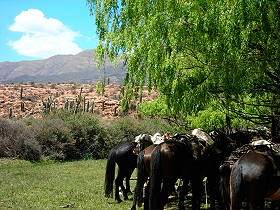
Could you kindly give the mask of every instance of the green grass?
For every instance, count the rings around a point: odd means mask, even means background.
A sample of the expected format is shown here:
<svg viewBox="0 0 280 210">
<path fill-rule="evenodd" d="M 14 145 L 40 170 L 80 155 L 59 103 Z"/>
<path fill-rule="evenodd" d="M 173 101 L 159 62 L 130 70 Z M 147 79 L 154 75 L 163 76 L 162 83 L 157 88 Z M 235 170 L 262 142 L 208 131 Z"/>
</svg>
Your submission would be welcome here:
<svg viewBox="0 0 280 210">
<path fill-rule="evenodd" d="M 103 185 L 106 160 L 91 160 L 68 162 L 63 162 L 45 161 L 38 163 L 32 163 L 27 161 L 21 160 L 0 159 L 0 184 L 1 188 L 0 193 L 0 209 L 63 209 L 62 207 L 69 205 L 73 205 L 75 209 L 131 209 L 132 200 L 125 201 L 119 204 L 110 198 L 108 199 L 103 196 Z M 133 189 L 135 182 L 131 180 Z"/>
<path fill-rule="evenodd" d="M 68 162 L 45 161 L 34 163 L 23 160 L 0 159 L 0 209 L 62 209 L 68 205 L 73 207 L 73 209 L 91 209 L 114 210 L 125 209 L 129 210 L 132 204 L 132 200 L 123 201 L 122 203 L 115 202 L 113 198 L 104 198 L 103 188 L 106 160 L 87 160 Z M 177 201 L 167 204 L 165 209 L 172 210 L 178 210 Z M 190 199 L 185 199 L 186 208 L 190 208 Z M 131 188 L 133 191 L 136 181 L 131 180 Z M 132 177 L 136 178 L 136 169 Z M 203 209 L 206 207 L 202 205 Z"/>
</svg>

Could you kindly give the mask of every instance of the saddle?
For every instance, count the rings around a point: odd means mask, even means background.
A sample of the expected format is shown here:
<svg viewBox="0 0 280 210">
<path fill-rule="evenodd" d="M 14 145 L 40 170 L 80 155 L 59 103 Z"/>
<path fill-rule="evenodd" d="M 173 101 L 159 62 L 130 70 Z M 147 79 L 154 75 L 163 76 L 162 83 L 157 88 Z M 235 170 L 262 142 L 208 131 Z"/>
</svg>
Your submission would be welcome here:
<svg viewBox="0 0 280 210">
<path fill-rule="evenodd" d="M 278 144 L 271 142 L 267 143 L 268 141 L 267 142 L 259 144 L 258 144 L 255 142 L 251 142 L 250 144 L 246 144 L 238 148 L 232 152 L 225 162 L 229 163 L 231 166 L 240 158 L 245 154 L 252 151 L 260 153 L 266 156 L 270 159 L 273 164 L 274 169 L 274 176 L 280 176 L 280 144 Z"/>
</svg>

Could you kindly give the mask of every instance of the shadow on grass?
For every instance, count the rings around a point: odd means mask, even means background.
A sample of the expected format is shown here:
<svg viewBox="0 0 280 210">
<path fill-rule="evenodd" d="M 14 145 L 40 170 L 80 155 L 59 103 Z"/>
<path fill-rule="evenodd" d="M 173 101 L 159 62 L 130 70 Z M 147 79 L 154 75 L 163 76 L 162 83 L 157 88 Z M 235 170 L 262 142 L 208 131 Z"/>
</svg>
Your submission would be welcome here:
<svg viewBox="0 0 280 210">
<path fill-rule="evenodd" d="M 164 209 L 167 210 L 178 210 L 178 199 L 174 198 L 176 197 L 173 197 L 169 198 L 168 202 L 165 207 Z M 191 196 L 189 195 L 187 196 L 186 197 L 184 203 L 186 209 L 191 209 Z M 209 202 L 207 206 L 205 204 L 205 197 L 202 198 L 201 206 L 201 210 L 209 210 L 210 208 Z M 264 210 L 270 210 L 271 208 L 271 202 L 265 202 L 265 205 Z M 215 208 L 217 209 L 215 210 L 225 210 L 225 208 L 216 204 Z M 240 210 L 245 210 L 249 208 L 246 208 L 246 204 L 247 203 L 243 202 L 243 208 Z"/>
</svg>

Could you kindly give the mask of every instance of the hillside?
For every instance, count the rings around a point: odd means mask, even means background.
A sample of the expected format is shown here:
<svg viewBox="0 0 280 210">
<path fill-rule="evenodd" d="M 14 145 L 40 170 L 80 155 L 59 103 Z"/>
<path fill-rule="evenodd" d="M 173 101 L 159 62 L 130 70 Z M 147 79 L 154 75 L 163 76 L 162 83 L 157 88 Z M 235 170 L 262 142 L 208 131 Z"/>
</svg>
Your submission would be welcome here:
<svg viewBox="0 0 280 210">
<path fill-rule="evenodd" d="M 51 82 L 55 83 L 60 82 L 67 82 L 90 83 L 95 83 L 100 80 L 105 76 L 107 78 L 109 77 L 111 82 L 115 82 L 117 83 L 122 82 L 125 75 L 125 68 L 121 64 L 116 66 L 116 67 L 111 64 L 107 58 L 105 64 L 105 68 L 101 70 L 97 67 L 95 60 L 95 50 L 85 50 L 76 55 L 57 55 L 44 60 L 23 61 L 19 62 L 0 62 L 0 83 L 8 83 L 31 82 Z"/>
<path fill-rule="evenodd" d="M 88 103 L 89 103 L 90 107 L 88 111 L 98 115 L 106 119 L 115 119 L 122 116 L 120 104 L 122 85 L 120 84 L 108 84 L 105 88 L 104 96 L 97 93 L 95 84 L 64 83 L 32 83 L 0 84 L 0 117 L 8 117 L 11 111 L 12 117 L 21 118 L 28 118 L 32 117 L 36 118 L 40 118 L 43 111 L 43 102 L 44 102 L 51 98 L 55 104 L 55 107 L 60 109 L 65 107 L 67 100 L 69 103 L 74 102 L 82 89 L 81 97 Z M 146 89 L 143 94 L 143 102 L 154 100 L 157 94 L 154 90 L 150 94 Z M 135 110 L 132 110 L 128 115 L 135 116 Z M 21 95 L 21 88 L 22 90 L 22 98 Z M 81 107 L 84 105 L 81 102 Z"/>
</svg>

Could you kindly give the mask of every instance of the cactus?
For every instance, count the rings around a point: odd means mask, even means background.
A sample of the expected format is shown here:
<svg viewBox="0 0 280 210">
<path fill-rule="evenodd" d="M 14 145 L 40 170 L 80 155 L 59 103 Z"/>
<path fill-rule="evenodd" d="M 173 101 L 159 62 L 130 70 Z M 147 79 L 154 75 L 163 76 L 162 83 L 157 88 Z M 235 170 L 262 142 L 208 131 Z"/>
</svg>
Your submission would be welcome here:
<svg viewBox="0 0 280 210">
<path fill-rule="evenodd" d="M 9 110 L 9 117 L 10 119 L 13 118 L 13 107 L 10 107 Z"/>
<path fill-rule="evenodd" d="M 21 112 L 25 112 L 25 106 L 24 102 L 21 102 Z"/>
<path fill-rule="evenodd" d="M 64 104 L 64 109 L 69 110 L 69 100 L 67 99 Z"/>
<path fill-rule="evenodd" d="M 90 103 L 89 100 L 87 101 L 86 112 L 89 112 Z"/>
<path fill-rule="evenodd" d="M 54 107 L 53 108 L 55 108 L 55 103 L 53 99 L 51 98 L 53 97 L 48 97 L 47 100 L 41 102 L 43 102 L 43 111 L 45 114 L 49 114 L 52 110 L 52 104 L 54 103 Z"/>
<path fill-rule="evenodd" d="M 80 110 L 80 106 L 83 100 L 82 93 L 83 88 L 81 88 L 80 91 L 79 95 L 77 95 L 75 101 L 76 103 L 74 113 L 76 113 Z"/>
<path fill-rule="evenodd" d="M 76 104 L 75 108 L 74 113 L 77 114 L 79 110 L 80 104 L 76 103 Z"/>
<path fill-rule="evenodd" d="M 70 101 L 69 106 L 69 108 L 70 110 L 74 108 L 75 104 L 74 101 Z"/>
<path fill-rule="evenodd" d="M 92 103 L 90 112 L 93 113 L 94 111 L 95 104 L 93 100 Z"/>
<path fill-rule="evenodd" d="M 114 109 L 113 115 L 116 116 L 117 116 L 117 108 L 119 107 L 115 106 Z"/>
<path fill-rule="evenodd" d="M 84 95 L 83 100 L 83 110 L 85 113 L 86 109 L 86 97 Z"/>
<path fill-rule="evenodd" d="M 23 98 L 23 87 L 21 87 L 20 94 L 20 100 L 24 99 Z"/>
<path fill-rule="evenodd" d="M 105 101 L 102 101 L 102 111 L 106 110 L 105 109 Z"/>
</svg>

